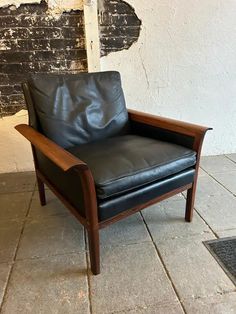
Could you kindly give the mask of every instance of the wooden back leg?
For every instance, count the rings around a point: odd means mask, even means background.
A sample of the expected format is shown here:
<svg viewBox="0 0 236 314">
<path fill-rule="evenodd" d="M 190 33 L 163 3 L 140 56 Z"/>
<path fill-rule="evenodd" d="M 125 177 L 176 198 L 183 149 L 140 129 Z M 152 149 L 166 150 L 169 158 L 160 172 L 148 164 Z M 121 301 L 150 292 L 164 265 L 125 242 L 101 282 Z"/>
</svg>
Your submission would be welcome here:
<svg viewBox="0 0 236 314">
<path fill-rule="evenodd" d="M 41 206 L 45 206 L 46 204 L 45 188 L 44 185 L 43 181 L 37 176 L 37 182 L 39 195 L 40 201 Z"/>
<path fill-rule="evenodd" d="M 194 203 L 195 199 L 196 185 L 196 179 L 193 184 L 192 188 L 188 189 L 187 192 L 186 208 L 185 215 L 185 221 L 190 222 L 191 222 L 193 217 Z"/>
</svg>

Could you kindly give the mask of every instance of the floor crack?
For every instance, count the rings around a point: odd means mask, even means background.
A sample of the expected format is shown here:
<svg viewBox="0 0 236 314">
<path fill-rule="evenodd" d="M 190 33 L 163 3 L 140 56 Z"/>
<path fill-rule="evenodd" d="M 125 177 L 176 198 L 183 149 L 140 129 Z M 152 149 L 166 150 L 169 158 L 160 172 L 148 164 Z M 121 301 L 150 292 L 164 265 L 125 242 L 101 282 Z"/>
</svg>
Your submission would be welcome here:
<svg viewBox="0 0 236 314">
<path fill-rule="evenodd" d="M 87 235 L 85 227 L 84 229 L 84 233 L 85 249 L 86 258 L 87 270 L 87 277 L 88 293 L 89 308 L 90 314 L 94 313 L 93 312 L 92 305 L 92 293 L 90 277 L 89 272 L 90 272 L 89 257 L 89 253 L 87 239 Z"/>
</svg>

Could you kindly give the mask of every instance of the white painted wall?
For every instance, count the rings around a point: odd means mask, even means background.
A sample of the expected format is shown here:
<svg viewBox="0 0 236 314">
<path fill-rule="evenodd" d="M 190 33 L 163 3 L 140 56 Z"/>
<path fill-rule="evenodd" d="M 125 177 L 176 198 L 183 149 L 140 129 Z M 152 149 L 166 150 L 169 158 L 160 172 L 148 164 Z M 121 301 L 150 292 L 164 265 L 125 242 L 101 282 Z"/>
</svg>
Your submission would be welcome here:
<svg viewBox="0 0 236 314">
<path fill-rule="evenodd" d="M 127 0 L 135 9 L 138 16 L 142 21 L 142 30 L 139 40 L 129 50 L 113 53 L 101 59 L 101 70 L 117 70 L 121 72 L 128 107 L 136 109 L 214 127 L 214 131 L 208 132 L 202 153 L 210 155 L 236 152 L 236 0 L 162 0 Z"/>
<path fill-rule="evenodd" d="M 23 138 L 23 136 L 14 129 L 15 126 L 22 123 L 28 123 L 28 114 L 26 110 L 21 110 L 16 114 L 12 116 L 6 117 L 0 119 L 0 149 L 0 173 L 14 172 L 21 171 L 29 171 L 33 170 L 33 161 L 31 149 L 29 142 Z"/>
</svg>

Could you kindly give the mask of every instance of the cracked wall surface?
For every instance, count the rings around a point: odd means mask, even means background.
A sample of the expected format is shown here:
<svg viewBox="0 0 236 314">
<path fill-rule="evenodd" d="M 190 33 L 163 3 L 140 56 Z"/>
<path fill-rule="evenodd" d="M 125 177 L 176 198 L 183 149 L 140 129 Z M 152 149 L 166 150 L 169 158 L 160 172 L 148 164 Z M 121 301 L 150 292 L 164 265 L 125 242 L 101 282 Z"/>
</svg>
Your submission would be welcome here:
<svg viewBox="0 0 236 314">
<path fill-rule="evenodd" d="M 175 1 L 169 0 L 151 0 L 147 1 L 127 0 L 125 1 L 134 8 L 138 17 L 142 22 L 142 29 L 138 41 L 127 50 L 123 50 L 104 56 L 101 60 L 101 70 L 108 70 L 116 69 L 121 72 L 126 99 L 127 106 L 135 109 L 213 127 L 213 131 L 207 133 L 202 153 L 210 155 L 236 152 L 236 133 L 235 129 L 236 121 L 236 42 L 235 37 L 236 25 L 235 21 L 236 1 L 213 0 L 179 0 Z"/>
<path fill-rule="evenodd" d="M 18 6 L 5 6 L 0 8 L 0 110 L 0 116 L 6 116 L 14 113 L 25 107 L 25 103 L 22 92 L 21 83 L 27 79 L 31 73 L 65 73 L 87 71 L 87 65 L 84 32 L 84 23 L 83 12 L 79 10 L 61 13 L 56 13 L 49 10 L 47 3 L 43 1 L 37 4 L 22 4 Z"/>
</svg>

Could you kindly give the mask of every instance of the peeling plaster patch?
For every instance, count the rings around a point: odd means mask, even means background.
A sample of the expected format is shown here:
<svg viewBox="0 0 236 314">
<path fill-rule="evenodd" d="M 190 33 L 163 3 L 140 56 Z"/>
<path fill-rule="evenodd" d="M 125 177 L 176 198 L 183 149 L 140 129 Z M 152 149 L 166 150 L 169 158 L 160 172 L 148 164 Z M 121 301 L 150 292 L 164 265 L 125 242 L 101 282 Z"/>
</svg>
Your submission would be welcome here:
<svg viewBox="0 0 236 314">
<path fill-rule="evenodd" d="M 107 55 L 112 52 L 120 51 L 125 49 L 129 49 L 136 41 L 137 43 L 139 37 L 142 23 L 135 12 L 135 9 L 131 5 L 126 2 L 122 0 L 115 0 L 111 1 L 107 0 L 98 0 L 99 24 L 100 30 L 101 56 Z"/>
<path fill-rule="evenodd" d="M 61 14 L 66 11 L 77 10 L 82 10 L 83 8 L 83 0 L 48 0 L 44 1 L 48 4 L 48 10 L 56 14 Z M 42 0 L 10 0 L 12 1 L 6 0 L 1 0 L 1 4 L 0 2 L 1 7 L 5 7 L 6 6 L 10 8 L 12 7 L 12 11 L 13 10 L 23 4 L 39 4 L 43 2 Z"/>
<path fill-rule="evenodd" d="M 12 6 L 10 5 L 17 7 L 18 7 L 22 4 L 36 4 L 36 3 L 38 4 L 42 1 L 40 0 L 10 0 L 12 1 L 6 0 L 1 0 L 1 7 L 8 6 Z"/>
<path fill-rule="evenodd" d="M 0 51 L 9 50 L 11 49 L 7 44 L 5 41 L 1 40 L 0 43 Z"/>
<path fill-rule="evenodd" d="M 54 14 L 61 14 L 65 12 L 76 10 L 83 10 L 83 0 L 48 0 L 48 4 L 49 12 L 53 13 Z"/>
</svg>

